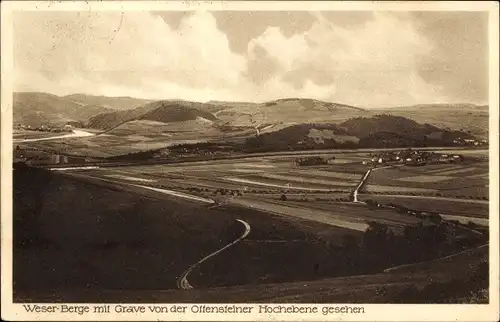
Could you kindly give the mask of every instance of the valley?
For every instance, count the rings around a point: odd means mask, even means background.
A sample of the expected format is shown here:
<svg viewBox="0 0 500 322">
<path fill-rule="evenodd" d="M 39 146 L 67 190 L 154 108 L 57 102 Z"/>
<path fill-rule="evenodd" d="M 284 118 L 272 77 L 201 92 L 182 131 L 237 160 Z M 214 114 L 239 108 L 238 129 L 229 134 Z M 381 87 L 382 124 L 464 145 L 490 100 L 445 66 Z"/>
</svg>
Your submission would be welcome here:
<svg viewBox="0 0 500 322">
<path fill-rule="evenodd" d="M 485 285 L 482 267 L 488 263 L 489 191 L 488 141 L 474 131 L 442 123 L 429 124 L 405 114 L 380 113 L 351 106 L 306 99 L 284 99 L 262 103 L 162 101 L 78 95 L 60 96 L 22 94 L 48 113 L 23 113 L 27 102 L 17 107 L 17 127 L 14 133 L 14 232 L 15 298 L 19 301 L 112 301 L 127 294 L 130 301 L 164 300 L 213 302 L 217 293 L 226 301 L 315 302 L 327 303 L 339 299 L 363 303 L 406 301 L 426 304 L 428 289 L 445 287 L 458 279 L 477 281 L 472 291 L 480 295 Z M 469 295 L 457 287 L 438 300 L 452 302 Z M 443 274 L 452 266 L 461 266 L 455 275 Z M 64 106 L 65 114 L 52 115 Z M 436 278 L 425 282 L 424 275 Z"/>
</svg>

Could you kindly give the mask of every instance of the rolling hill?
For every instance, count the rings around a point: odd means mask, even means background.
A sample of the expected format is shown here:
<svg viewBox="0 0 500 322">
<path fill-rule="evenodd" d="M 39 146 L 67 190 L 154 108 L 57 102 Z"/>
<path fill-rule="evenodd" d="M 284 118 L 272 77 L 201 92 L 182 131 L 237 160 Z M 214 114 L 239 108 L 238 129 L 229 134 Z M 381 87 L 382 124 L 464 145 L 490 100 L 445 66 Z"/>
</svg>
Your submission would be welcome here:
<svg viewBox="0 0 500 322">
<path fill-rule="evenodd" d="M 377 113 L 381 113 L 410 118 L 415 121 L 422 123 L 427 123 L 450 130 L 459 130 L 467 132 L 479 137 L 484 138 L 488 138 L 489 109 L 489 105 L 479 105 L 464 103 L 462 104 L 423 104 L 410 106 L 396 107 L 390 107 L 376 110 Z"/>
<path fill-rule="evenodd" d="M 405 117 L 382 114 L 371 117 L 358 117 L 350 119 L 339 124 L 318 123 L 314 124 L 298 124 L 270 133 L 264 133 L 259 136 L 247 139 L 246 144 L 249 149 L 266 150 L 308 149 L 327 148 L 374 148 L 420 146 L 443 146 L 452 145 L 454 140 L 458 138 L 475 138 L 470 133 L 439 128 L 428 124 L 421 124 Z"/>
<path fill-rule="evenodd" d="M 28 124 L 33 126 L 48 125 L 61 125 L 71 121 L 76 121 L 85 122 L 91 117 L 98 114 L 110 111 L 108 108 L 100 106 L 86 105 L 61 97 L 49 93 L 29 92 L 17 92 L 13 94 L 13 120 L 14 124 Z"/>
<path fill-rule="evenodd" d="M 425 104 L 409 106 L 397 106 L 371 110 L 366 110 L 353 106 L 302 98 L 285 98 L 261 103 L 247 102 L 211 101 L 204 103 L 175 100 L 161 100 L 162 104 L 172 104 L 205 112 L 214 116 L 224 125 L 241 127 L 266 128 L 268 132 L 278 130 L 291 125 L 306 123 L 339 123 L 355 117 L 368 117 L 377 114 L 385 114 L 405 117 L 420 123 L 427 123 L 439 128 L 469 132 L 475 136 L 486 138 L 488 133 L 488 105 L 467 104 Z M 165 120 L 165 111 L 153 112 L 155 101 L 130 97 L 113 97 L 78 94 L 59 96 L 46 93 L 28 92 L 14 93 L 14 122 L 37 125 L 44 124 L 57 124 L 75 121 L 89 122 L 89 126 L 100 129 L 109 129 L 131 120 L 139 120 L 143 115 L 152 112 L 144 119 Z"/>
<path fill-rule="evenodd" d="M 153 121 L 165 123 L 180 122 L 194 120 L 198 118 L 202 118 L 214 123 L 218 119 L 212 114 L 201 109 L 204 103 L 198 103 L 179 101 L 156 101 L 131 110 L 117 111 L 101 114 L 91 118 L 88 123 L 88 127 L 105 130 L 115 128 L 125 123 L 133 121 L 142 120 Z"/>
<path fill-rule="evenodd" d="M 153 100 L 140 99 L 131 97 L 116 97 L 98 96 L 82 94 L 73 94 L 62 97 L 65 99 L 81 105 L 88 106 L 99 106 L 111 109 L 118 110 L 126 110 L 135 108 L 144 105 L 148 103 L 153 102 Z"/>
<path fill-rule="evenodd" d="M 320 101 L 312 99 L 294 98 L 287 98 L 261 103 L 247 103 L 239 102 L 235 103 L 225 102 L 215 102 L 225 107 L 214 114 L 221 120 L 236 126 L 255 126 L 261 124 L 274 124 L 278 123 L 293 124 L 308 122 L 338 122 L 346 120 L 352 117 L 370 114 L 370 112 L 357 107 L 341 104 Z"/>
</svg>

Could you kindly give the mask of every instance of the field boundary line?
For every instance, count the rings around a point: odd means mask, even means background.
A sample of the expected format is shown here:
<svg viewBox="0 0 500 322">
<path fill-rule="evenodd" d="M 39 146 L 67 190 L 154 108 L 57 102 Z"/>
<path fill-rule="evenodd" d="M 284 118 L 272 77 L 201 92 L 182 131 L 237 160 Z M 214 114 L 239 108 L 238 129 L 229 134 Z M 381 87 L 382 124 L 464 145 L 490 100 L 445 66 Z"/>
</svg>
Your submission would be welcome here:
<svg viewBox="0 0 500 322">
<path fill-rule="evenodd" d="M 476 247 L 467 249 L 454 254 L 449 255 L 432 260 L 428 261 L 414 263 L 401 265 L 388 268 L 383 270 L 383 272 L 390 272 L 400 268 L 409 267 L 422 264 L 433 263 L 438 261 L 447 259 L 455 257 L 467 252 L 471 251 L 485 247 L 489 245 L 489 243 L 487 243 Z"/>
</svg>

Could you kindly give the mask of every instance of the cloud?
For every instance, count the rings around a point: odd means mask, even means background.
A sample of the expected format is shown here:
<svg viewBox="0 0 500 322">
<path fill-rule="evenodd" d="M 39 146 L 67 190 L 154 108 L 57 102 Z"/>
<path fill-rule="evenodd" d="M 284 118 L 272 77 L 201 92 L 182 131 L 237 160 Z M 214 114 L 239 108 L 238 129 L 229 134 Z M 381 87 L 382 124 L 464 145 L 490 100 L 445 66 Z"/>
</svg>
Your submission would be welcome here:
<svg viewBox="0 0 500 322">
<path fill-rule="evenodd" d="M 380 106 L 388 103 L 401 105 L 406 104 L 413 104 L 422 100 L 443 100 L 436 85 L 426 84 L 417 72 L 420 57 L 432 51 L 432 45 L 414 29 L 410 20 L 387 13 L 375 13 L 372 19 L 366 20 L 363 28 L 344 29 L 318 14 L 318 19 L 308 31 L 288 37 L 284 36 L 278 28 L 269 28 L 261 35 L 250 42 L 247 49 L 251 52 L 256 48 L 261 48 L 278 65 L 275 69 L 282 72 L 281 78 L 283 82 L 292 84 L 294 89 L 301 89 L 301 93 L 319 96 L 314 98 L 325 99 L 364 106 Z M 303 89 L 312 89 L 311 84 L 315 85 L 314 90 L 310 92 Z"/>
<path fill-rule="evenodd" d="M 471 16 L 464 17 L 471 28 L 465 28 L 461 15 L 445 14 L 373 12 L 340 13 L 330 12 L 296 12 L 292 13 L 264 12 L 183 12 L 174 14 L 153 12 L 92 12 L 17 12 L 14 21 L 14 63 L 16 75 L 15 88 L 19 91 L 43 91 L 58 94 L 83 93 L 114 96 L 132 96 L 157 99 L 178 98 L 197 101 L 222 100 L 263 101 L 287 97 L 306 97 L 369 107 L 466 100 L 479 101 L 486 96 L 484 89 L 488 66 L 485 62 L 485 23 L 474 23 Z M 254 29 L 250 18 L 257 19 Z M 440 23 L 442 16 L 447 23 Z"/>
<path fill-rule="evenodd" d="M 246 61 L 243 56 L 230 52 L 226 35 L 218 30 L 213 16 L 206 12 L 198 12 L 183 19 L 179 27 L 175 31 L 159 17 L 146 12 L 108 13 L 90 12 L 40 13 L 36 12 L 15 20 L 15 66 L 18 88 L 38 90 L 42 88 L 58 93 L 84 92 L 108 95 L 126 95 L 130 91 L 144 97 L 178 97 L 202 99 L 212 91 L 234 88 L 238 83 L 242 74 L 246 69 Z"/>
<path fill-rule="evenodd" d="M 429 54 L 422 57 L 422 62 L 419 67 L 418 73 L 426 82 L 440 86 L 447 95 L 461 101 L 484 102 L 488 96 L 488 12 L 417 12 L 412 14 L 416 29 L 434 45 L 434 50 Z"/>
</svg>

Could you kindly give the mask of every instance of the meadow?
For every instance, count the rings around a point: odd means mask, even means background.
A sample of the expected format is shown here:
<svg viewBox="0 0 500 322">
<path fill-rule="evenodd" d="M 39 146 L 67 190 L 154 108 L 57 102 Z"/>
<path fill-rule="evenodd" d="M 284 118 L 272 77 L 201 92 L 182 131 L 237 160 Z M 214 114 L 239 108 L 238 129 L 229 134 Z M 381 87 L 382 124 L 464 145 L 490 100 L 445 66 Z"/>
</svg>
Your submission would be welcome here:
<svg viewBox="0 0 500 322">
<path fill-rule="evenodd" d="M 433 195 L 443 197 L 480 199 L 488 199 L 489 193 L 489 168 L 487 162 L 477 162 L 468 164 L 443 164 L 427 165 L 419 167 L 403 166 L 396 166 L 378 169 L 372 172 L 364 188 L 367 193 L 408 194 L 414 194 Z"/>
</svg>

